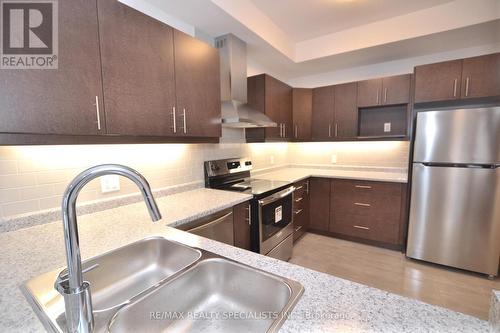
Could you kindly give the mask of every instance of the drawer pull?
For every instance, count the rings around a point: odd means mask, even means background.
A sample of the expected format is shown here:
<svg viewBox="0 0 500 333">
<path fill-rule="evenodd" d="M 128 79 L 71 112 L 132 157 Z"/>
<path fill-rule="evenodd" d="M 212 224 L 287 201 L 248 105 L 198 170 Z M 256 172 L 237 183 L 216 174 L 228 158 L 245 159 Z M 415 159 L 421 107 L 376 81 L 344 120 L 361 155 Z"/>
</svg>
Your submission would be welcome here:
<svg viewBox="0 0 500 333">
<path fill-rule="evenodd" d="M 362 226 L 354 225 L 353 227 L 358 229 L 369 230 L 371 230 L 369 229 L 371 228 Z"/>
<path fill-rule="evenodd" d="M 303 210 L 304 209 L 300 209 L 296 211 L 295 212 L 296 215 L 300 214 Z"/>
<path fill-rule="evenodd" d="M 298 188 L 297 186 L 295 190 L 297 191 L 302 189 L 304 187 L 302 186 L 298 186 Z"/>
<path fill-rule="evenodd" d="M 295 202 L 299 202 L 303 200 L 303 197 L 302 197 L 295 199 Z"/>
<path fill-rule="evenodd" d="M 355 185 L 356 188 L 368 189 L 372 189 L 372 186 L 366 185 Z"/>
<path fill-rule="evenodd" d="M 355 202 L 354 205 L 366 207 L 371 207 L 371 204 L 363 203 Z"/>
</svg>

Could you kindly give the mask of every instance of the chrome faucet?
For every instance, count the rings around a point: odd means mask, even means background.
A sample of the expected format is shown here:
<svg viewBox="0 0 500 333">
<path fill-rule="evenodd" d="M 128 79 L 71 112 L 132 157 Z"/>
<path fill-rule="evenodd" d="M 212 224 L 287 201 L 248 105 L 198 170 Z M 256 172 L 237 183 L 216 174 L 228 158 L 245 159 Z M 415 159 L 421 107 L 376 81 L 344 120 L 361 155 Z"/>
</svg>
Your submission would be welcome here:
<svg viewBox="0 0 500 333">
<path fill-rule="evenodd" d="M 90 287 L 89 283 L 83 280 L 83 277 L 76 212 L 76 200 L 81 189 L 90 181 L 100 176 L 111 174 L 120 175 L 130 179 L 138 186 L 144 198 L 150 215 L 153 221 L 157 221 L 161 219 L 161 215 L 153 196 L 149 185 L 146 179 L 136 171 L 126 166 L 114 164 L 106 164 L 93 167 L 86 170 L 79 174 L 69 185 L 64 194 L 62 204 L 64 236 L 67 260 L 67 271 L 61 272 L 55 284 L 55 288 L 63 295 L 65 304 L 67 332 L 74 332 L 85 333 L 92 332 L 94 325 Z M 96 266 L 88 268 L 91 269 Z"/>
</svg>

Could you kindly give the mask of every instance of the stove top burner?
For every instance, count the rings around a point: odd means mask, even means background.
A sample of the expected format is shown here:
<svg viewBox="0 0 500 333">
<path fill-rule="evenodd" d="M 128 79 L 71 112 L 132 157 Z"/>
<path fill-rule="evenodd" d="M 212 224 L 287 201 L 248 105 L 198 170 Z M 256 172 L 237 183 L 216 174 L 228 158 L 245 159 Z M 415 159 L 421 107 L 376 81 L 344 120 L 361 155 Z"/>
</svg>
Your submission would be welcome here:
<svg viewBox="0 0 500 333">
<path fill-rule="evenodd" d="M 253 178 L 249 178 L 241 182 L 232 185 L 227 188 L 227 190 L 244 192 L 249 194 L 258 195 L 286 186 L 291 184 L 290 182 L 270 180 L 264 179 Z"/>
</svg>

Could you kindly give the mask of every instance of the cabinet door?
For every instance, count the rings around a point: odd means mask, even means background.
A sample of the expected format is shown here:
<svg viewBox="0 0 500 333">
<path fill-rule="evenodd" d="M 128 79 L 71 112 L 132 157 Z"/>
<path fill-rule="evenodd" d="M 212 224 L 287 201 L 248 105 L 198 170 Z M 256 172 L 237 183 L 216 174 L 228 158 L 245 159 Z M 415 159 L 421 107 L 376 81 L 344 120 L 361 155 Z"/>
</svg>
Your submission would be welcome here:
<svg viewBox="0 0 500 333">
<path fill-rule="evenodd" d="M 249 202 L 244 202 L 233 207 L 234 235 L 234 246 L 245 249 L 250 250 L 251 241 L 249 220 L 250 218 L 249 212 L 250 207 Z"/>
<path fill-rule="evenodd" d="M 415 103 L 424 102 L 440 101 L 458 99 L 460 95 L 460 91 L 462 70 L 462 60 L 456 60 L 420 66 L 415 67 Z"/>
<path fill-rule="evenodd" d="M 0 132 L 84 135 L 105 133 L 104 109 L 102 105 L 102 89 L 100 68 L 97 11 L 96 1 L 82 0 L 65 0 L 58 3 L 59 32 L 58 69 L 33 70 L 29 69 L 0 69 Z M 96 98 L 100 105 L 99 114 L 96 105 Z M 98 124 L 98 116 L 100 120 L 100 130 Z"/>
<path fill-rule="evenodd" d="M 462 85 L 461 98 L 471 98 L 495 96 L 500 96 L 500 53 L 489 55 L 463 59 Z"/>
<path fill-rule="evenodd" d="M 294 88 L 292 93 L 293 99 L 292 105 L 293 113 L 293 135 L 294 141 L 306 141 L 311 140 L 311 129 L 312 107 L 312 89 Z"/>
<path fill-rule="evenodd" d="M 365 107 L 376 106 L 381 104 L 382 85 L 382 79 L 374 79 L 370 80 L 366 80 L 357 82 L 357 107 Z"/>
<path fill-rule="evenodd" d="M 309 181 L 309 186 L 310 194 L 309 192 L 310 202 L 309 206 L 310 210 L 310 219 L 309 223 L 311 228 L 317 230 L 324 231 L 328 231 L 330 222 L 330 180 L 323 178 L 311 178 Z"/>
<path fill-rule="evenodd" d="M 357 87 L 356 83 L 348 83 L 335 86 L 335 123 L 334 134 L 336 139 L 347 139 L 356 137 L 358 130 L 358 123 L 357 96 Z"/>
<path fill-rule="evenodd" d="M 98 6 L 102 69 L 104 93 L 104 100 L 108 133 L 113 134 L 138 135 L 156 135 L 160 136 L 173 135 L 173 120 L 175 104 L 175 88 L 173 34 L 172 28 L 115 0 L 98 0 Z"/>
<path fill-rule="evenodd" d="M 219 54 L 217 49 L 182 32 L 174 30 L 175 71 L 177 131 L 181 135 L 193 137 L 220 137 L 221 133 L 220 74 L 219 69 Z"/>
<path fill-rule="evenodd" d="M 312 101 L 313 105 L 312 108 L 312 140 L 329 140 L 332 136 L 332 127 L 334 120 L 334 86 L 328 86 L 313 89 Z"/>
<path fill-rule="evenodd" d="M 410 82 L 411 74 L 406 74 L 402 75 L 387 77 L 383 77 L 382 90 L 382 104 L 388 105 L 401 104 L 408 104 L 410 100 Z"/>
<path fill-rule="evenodd" d="M 265 114 L 278 123 L 278 128 L 266 128 L 266 138 L 279 138 L 283 139 L 292 137 L 292 91 L 291 87 L 280 81 L 268 75 L 265 75 Z M 280 123 L 281 125 L 281 131 L 280 128 Z"/>
</svg>

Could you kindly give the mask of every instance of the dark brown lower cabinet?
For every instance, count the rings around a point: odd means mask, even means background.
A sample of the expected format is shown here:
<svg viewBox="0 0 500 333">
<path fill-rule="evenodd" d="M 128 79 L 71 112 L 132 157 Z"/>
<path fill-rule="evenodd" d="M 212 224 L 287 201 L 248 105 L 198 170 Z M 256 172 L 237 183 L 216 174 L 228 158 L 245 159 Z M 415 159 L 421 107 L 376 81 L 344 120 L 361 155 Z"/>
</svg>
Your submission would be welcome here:
<svg viewBox="0 0 500 333">
<path fill-rule="evenodd" d="M 402 249 L 406 235 L 406 195 L 407 185 L 402 183 L 318 178 L 311 178 L 309 182 L 309 189 L 310 193 L 309 202 L 310 214 L 309 229 L 332 236 L 354 240 L 396 249 Z"/>
<path fill-rule="evenodd" d="M 251 247 L 250 240 L 250 226 L 249 219 L 250 221 L 249 210 L 250 207 L 249 202 L 244 202 L 233 207 L 233 219 L 234 227 L 233 225 L 234 233 L 234 246 L 245 249 L 249 251 Z"/>
<path fill-rule="evenodd" d="M 346 180 L 334 179 L 331 183 L 331 205 L 329 231 L 334 233 L 387 244 L 395 245 L 399 245 L 403 242 L 401 229 L 404 225 L 401 220 L 403 216 L 402 211 L 406 190 L 406 185 L 399 183 L 378 182 L 368 181 Z"/>
<path fill-rule="evenodd" d="M 310 228 L 314 230 L 323 231 L 329 231 L 330 213 L 330 179 L 320 178 L 310 178 L 309 182 L 310 214 Z"/>
<path fill-rule="evenodd" d="M 294 215 L 294 241 L 298 240 L 305 232 L 309 226 L 309 180 L 303 180 L 295 183 L 294 185 L 296 189 L 294 193 L 293 213 Z"/>
</svg>

